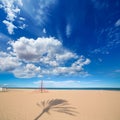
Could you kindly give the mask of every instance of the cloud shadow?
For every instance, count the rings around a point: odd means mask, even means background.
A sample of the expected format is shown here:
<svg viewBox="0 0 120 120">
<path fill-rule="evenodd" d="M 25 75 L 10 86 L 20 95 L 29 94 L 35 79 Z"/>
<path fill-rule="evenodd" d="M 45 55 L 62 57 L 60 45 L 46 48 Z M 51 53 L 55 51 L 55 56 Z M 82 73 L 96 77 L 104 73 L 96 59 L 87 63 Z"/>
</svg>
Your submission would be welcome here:
<svg viewBox="0 0 120 120">
<path fill-rule="evenodd" d="M 76 116 L 77 113 L 79 113 L 75 111 L 76 108 L 75 107 L 71 107 L 69 103 L 68 102 L 68 101 L 61 99 L 50 99 L 52 100 L 42 101 L 39 103 L 37 103 L 37 106 L 43 108 L 42 112 L 33 120 L 37 120 L 45 113 L 51 114 L 50 113 L 50 111 L 54 111 L 67 114 L 72 116 Z"/>
</svg>

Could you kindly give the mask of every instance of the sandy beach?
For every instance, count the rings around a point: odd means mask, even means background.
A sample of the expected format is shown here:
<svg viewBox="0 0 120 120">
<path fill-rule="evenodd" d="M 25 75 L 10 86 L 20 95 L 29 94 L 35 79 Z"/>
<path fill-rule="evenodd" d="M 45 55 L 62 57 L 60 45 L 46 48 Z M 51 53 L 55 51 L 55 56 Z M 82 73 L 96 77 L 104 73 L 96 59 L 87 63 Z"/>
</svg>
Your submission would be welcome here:
<svg viewBox="0 0 120 120">
<path fill-rule="evenodd" d="M 0 92 L 0 120 L 120 120 L 120 91 L 116 91 L 90 90 L 49 90 L 48 92 L 44 93 L 40 93 L 40 91 L 36 90 L 10 90 L 7 92 Z"/>
</svg>

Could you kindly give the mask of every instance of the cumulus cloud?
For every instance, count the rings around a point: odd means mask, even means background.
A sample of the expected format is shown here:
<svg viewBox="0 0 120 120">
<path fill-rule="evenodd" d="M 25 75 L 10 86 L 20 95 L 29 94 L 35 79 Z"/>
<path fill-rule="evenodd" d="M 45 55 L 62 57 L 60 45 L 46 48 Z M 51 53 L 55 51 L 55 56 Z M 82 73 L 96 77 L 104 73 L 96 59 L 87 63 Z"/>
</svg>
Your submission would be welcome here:
<svg viewBox="0 0 120 120">
<path fill-rule="evenodd" d="M 22 6 L 23 5 L 21 0 L 8 0 L 10 1 L 6 0 L 1 0 L 0 2 L 1 8 L 3 8 L 7 15 L 6 18 L 7 19 L 2 22 L 7 26 L 7 27 L 9 34 L 13 34 L 14 28 L 16 28 L 16 27 L 13 23 L 17 17 L 17 16 L 20 12 L 20 10 L 19 6 Z"/>
<path fill-rule="evenodd" d="M 39 71 L 39 75 L 72 75 L 77 74 L 85 76 L 89 75 L 88 74 L 88 73 L 84 71 L 83 67 L 86 65 L 87 65 L 91 62 L 90 61 L 89 59 L 84 57 L 85 56 L 78 56 L 77 54 L 70 51 L 63 47 L 62 43 L 58 40 L 52 37 L 46 38 L 29 39 L 29 38 L 22 37 L 15 41 L 11 41 L 9 44 L 11 45 L 12 49 L 11 53 L 19 59 L 27 64 L 30 63 L 38 65 L 36 66 Z M 25 77 L 29 76 L 31 77 L 36 75 L 35 73 L 34 75 L 35 70 L 33 70 L 34 72 L 32 73 L 28 72 L 28 69 L 27 72 L 26 71 L 27 67 L 23 67 L 25 68 L 21 68 L 14 71 L 14 73 L 17 77 L 21 77 L 23 76 Z M 21 72 L 19 71 L 25 71 L 20 74 Z M 24 75 L 26 74 L 26 76 Z"/>
<path fill-rule="evenodd" d="M 40 76 L 40 70 L 41 70 L 40 66 L 36 66 L 33 64 L 27 63 L 29 64 L 25 64 L 21 61 L 15 56 L 9 53 L 4 52 L 0 51 L 0 71 L 4 71 L 13 73 L 16 77 L 21 78 L 30 78 Z"/>
<path fill-rule="evenodd" d="M 90 62 L 90 60 L 81 55 L 82 56 L 80 56 L 73 52 L 63 47 L 62 43 L 59 40 L 52 37 L 46 38 L 29 39 L 29 38 L 22 37 L 15 41 L 10 41 L 9 44 L 10 45 L 8 48 L 9 53 L 4 52 L 0 52 L 0 66 L 1 66 L 0 70 L 3 71 L 7 71 L 13 73 L 16 77 L 21 78 L 26 78 L 39 77 L 47 75 L 65 75 L 63 76 L 70 75 L 80 75 L 85 76 L 90 75 L 85 71 L 84 70 L 84 66 L 89 64 Z"/>
<path fill-rule="evenodd" d="M 5 52 L 0 51 L 0 71 L 11 71 L 15 69 L 17 69 L 15 68 L 21 65 L 21 64 L 17 58 L 13 56 L 12 56 L 9 54 Z"/>
<path fill-rule="evenodd" d="M 37 38 L 36 40 L 34 39 L 30 39 L 23 37 L 22 37 L 16 41 L 12 41 L 10 44 L 12 45 L 14 54 L 20 59 L 21 59 L 28 62 L 39 62 L 53 66 L 58 64 L 58 65 L 62 63 L 64 60 L 64 62 L 72 58 L 77 58 L 78 56 L 74 53 L 71 52 L 64 48 L 63 49 L 62 43 L 58 40 L 51 37 L 49 38 Z"/>
<path fill-rule="evenodd" d="M 15 76 L 19 78 L 26 78 L 39 77 L 40 76 L 40 72 L 41 68 L 36 66 L 33 64 L 27 64 L 24 66 L 19 67 L 21 68 L 17 68 L 12 71 L 12 74 L 13 72 Z"/>
<path fill-rule="evenodd" d="M 6 19 L 12 22 L 13 21 L 14 21 L 17 16 L 17 15 L 20 11 L 20 8 L 19 10 L 18 6 L 22 6 L 22 1 L 20 0 L 8 0 L 10 1 L 6 0 L 1 0 L 1 5 L 4 10 L 5 11 L 7 15 Z"/>
<path fill-rule="evenodd" d="M 86 72 L 85 72 L 83 68 L 84 66 L 89 64 L 90 62 L 90 60 L 89 59 L 85 59 L 83 56 L 79 56 L 81 57 L 79 58 L 74 62 L 73 61 L 69 67 L 67 66 L 59 66 L 54 68 L 53 70 L 49 71 L 46 70 L 45 72 L 50 72 L 56 75 L 71 75 L 78 74 L 82 76 L 86 76 L 90 75 Z"/>
</svg>

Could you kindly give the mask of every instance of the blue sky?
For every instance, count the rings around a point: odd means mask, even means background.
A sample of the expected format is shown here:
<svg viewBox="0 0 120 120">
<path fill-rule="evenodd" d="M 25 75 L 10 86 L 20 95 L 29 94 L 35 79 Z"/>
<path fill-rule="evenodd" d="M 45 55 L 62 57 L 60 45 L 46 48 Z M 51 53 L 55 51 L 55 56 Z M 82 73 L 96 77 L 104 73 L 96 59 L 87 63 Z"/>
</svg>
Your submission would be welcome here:
<svg viewBox="0 0 120 120">
<path fill-rule="evenodd" d="M 120 0 L 65 0 L 8 0 L 0 0 L 0 85 L 6 85 L 12 87 L 40 87 L 40 81 L 44 79 L 44 87 L 120 87 L 120 23 Z"/>
</svg>

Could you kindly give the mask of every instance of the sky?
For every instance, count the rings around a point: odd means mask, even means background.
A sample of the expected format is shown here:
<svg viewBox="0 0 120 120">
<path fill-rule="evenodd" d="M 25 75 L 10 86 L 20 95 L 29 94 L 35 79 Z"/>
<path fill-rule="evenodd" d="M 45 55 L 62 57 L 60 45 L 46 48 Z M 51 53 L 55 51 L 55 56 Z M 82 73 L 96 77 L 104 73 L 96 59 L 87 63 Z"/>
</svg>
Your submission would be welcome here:
<svg viewBox="0 0 120 120">
<path fill-rule="evenodd" d="M 0 0 L 0 85 L 2 86 L 6 85 L 9 87 L 40 87 L 41 80 L 45 81 L 44 82 L 44 87 L 65 87 L 69 88 L 73 87 L 77 88 L 96 87 L 105 87 L 120 88 L 120 21 L 120 0 Z"/>
</svg>

